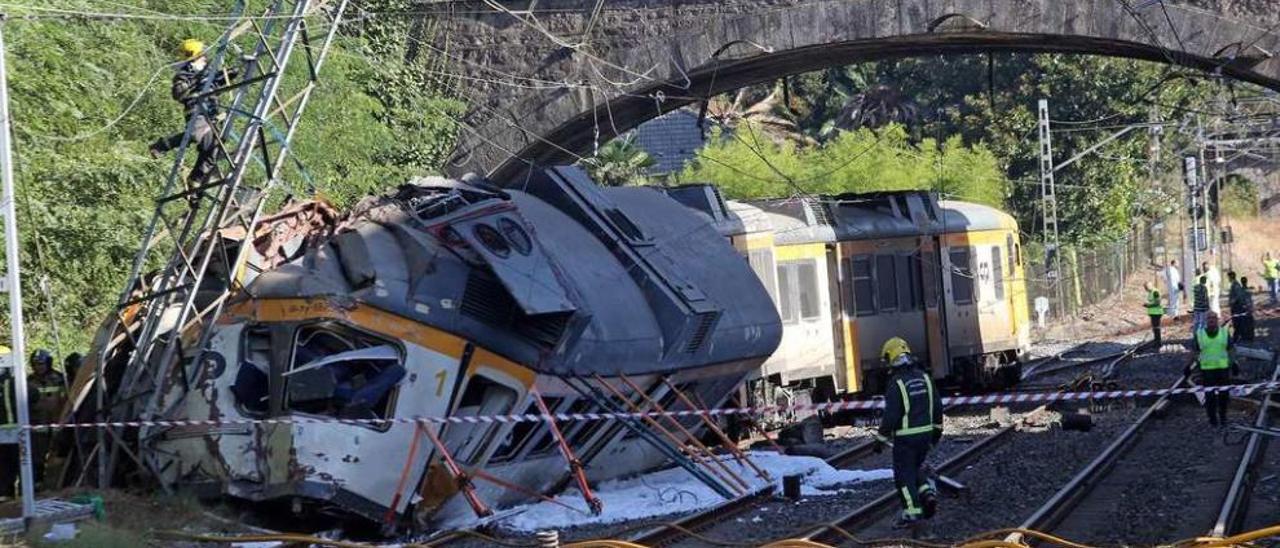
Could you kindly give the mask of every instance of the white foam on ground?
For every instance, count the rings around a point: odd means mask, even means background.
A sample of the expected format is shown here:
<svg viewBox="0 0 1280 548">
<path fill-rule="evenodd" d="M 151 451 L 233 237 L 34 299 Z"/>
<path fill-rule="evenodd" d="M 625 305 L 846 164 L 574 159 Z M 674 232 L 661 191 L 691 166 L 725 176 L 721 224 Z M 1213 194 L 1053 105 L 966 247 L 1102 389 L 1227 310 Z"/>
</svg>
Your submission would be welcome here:
<svg viewBox="0 0 1280 548">
<path fill-rule="evenodd" d="M 674 467 L 628 479 L 603 482 L 593 491 L 603 504 L 603 513 L 598 516 L 590 516 L 580 491 L 575 488 L 567 490 L 555 499 L 581 511 L 576 511 L 545 501 L 514 508 L 515 514 L 500 521 L 501 525 L 512 530 L 528 532 L 593 524 L 609 524 L 701 510 L 727 501 L 682 468 Z M 858 483 L 892 478 L 892 471 L 887 469 L 867 470 L 836 469 L 817 457 L 780 455 L 776 453 L 755 451 L 747 453 L 751 461 L 771 475 L 780 494 L 782 477 L 790 475 L 801 475 L 801 496 L 818 496 L 839 494 Z M 724 456 L 724 463 L 755 490 L 765 486 L 766 482 L 757 476 L 751 467 Z"/>
</svg>

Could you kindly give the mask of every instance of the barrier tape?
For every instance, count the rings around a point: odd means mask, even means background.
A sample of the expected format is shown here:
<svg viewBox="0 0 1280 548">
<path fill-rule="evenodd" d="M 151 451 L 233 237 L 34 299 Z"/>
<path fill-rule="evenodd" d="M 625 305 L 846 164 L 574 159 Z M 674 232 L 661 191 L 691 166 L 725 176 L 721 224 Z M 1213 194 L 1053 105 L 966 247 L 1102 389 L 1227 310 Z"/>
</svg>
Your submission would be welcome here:
<svg viewBox="0 0 1280 548">
<path fill-rule="evenodd" d="M 27 425 L 25 429 L 36 431 L 72 429 L 150 427 L 220 427 L 227 426 L 316 424 L 377 425 L 390 424 L 445 424 L 510 423 L 547 421 L 549 417 L 539 414 L 519 414 L 513 415 L 459 416 L 428 416 L 356 419 L 324 417 L 288 417 L 257 419 L 200 419 L 70 423 Z M 1126 399 L 1200 393 L 1227 392 L 1236 397 L 1263 391 L 1280 390 L 1280 381 L 1207 387 L 1202 386 L 1179 388 L 1121 390 L 1080 392 L 1008 393 L 943 398 L 943 404 L 949 406 L 985 405 Z M 866 401 L 849 401 L 794 405 L 778 405 L 700 410 L 586 413 L 555 413 L 550 416 L 558 422 L 597 420 L 637 420 L 647 417 L 673 417 L 712 416 L 801 411 L 836 411 L 881 409 L 885 406 L 882 399 Z M 1 425 L 0 430 L 16 430 L 17 425 Z"/>
</svg>

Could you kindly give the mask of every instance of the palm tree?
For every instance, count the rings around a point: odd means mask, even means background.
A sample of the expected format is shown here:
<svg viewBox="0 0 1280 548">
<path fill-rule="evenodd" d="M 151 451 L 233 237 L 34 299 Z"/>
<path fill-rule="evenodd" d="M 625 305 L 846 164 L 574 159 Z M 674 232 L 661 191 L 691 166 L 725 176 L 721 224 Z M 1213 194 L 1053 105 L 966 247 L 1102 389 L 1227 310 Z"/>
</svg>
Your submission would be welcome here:
<svg viewBox="0 0 1280 548">
<path fill-rule="evenodd" d="M 835 118 L 836 126 L 842 129 L 855 130 L 862 127 L 877 128 L 894 122 L 910 128 L 919 120 L 919 105 L 902 94 L 900 90 L 886 85 L 876 85 L 865 89 L 848 100 Z"/>
<path fill-rule="evenodd" d="M 618 138 L 600 147 L 596 155 L 585 162 L 584 167 L 596 183 L 605 186 L 643 185 L 650 181 L 647 172 L 656 162 L 653 157 L 626 138 Z"/>
<path fill-rule="evenodd" d="M 711 99 L 707 107 L 707 116 L 729 130 L 745 124 L 778 143 L 790 141 L 802 144 L 812 144 L 813 140 L 803 133 L 784 103 L 781 85 L 776 85 L 765 99 L 749 104 L 750 88 L 740 88 L 731 102 L 723 96 L 718 96 Z"/>
</svg>

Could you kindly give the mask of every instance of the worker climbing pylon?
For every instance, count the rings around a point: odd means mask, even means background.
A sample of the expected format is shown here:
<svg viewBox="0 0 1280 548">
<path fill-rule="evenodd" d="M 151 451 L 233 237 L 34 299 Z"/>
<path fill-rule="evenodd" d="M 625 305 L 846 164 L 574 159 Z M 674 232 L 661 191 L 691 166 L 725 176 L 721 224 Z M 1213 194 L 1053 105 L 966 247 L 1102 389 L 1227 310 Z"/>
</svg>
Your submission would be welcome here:
<svg viewBox="0 0 1280 548">
<path fill-rule="evenodd" d="M 894 524 L 894 528 L 910 528 L 921 520 L 931 518 L 936 510 L 937 492 L 932 480 L 921 471 L 930 450 L 940 441 L 942 434 L 942 409 L 941 398 L 928 374 L 923 368 L 919 359 L 912 354 L 909 345 L 901 338 L 893 337 L 883 345 L 881 357 L 892 369 L 892 375 L 885 393 L 885 409 L 879 429 L 880 437 L 893 440 L 893 468 L 895 485 L 904 507 L 902 514 Z"/>
<path fill-rule="evenodd" d="M 196 39 L 186 39 L 181 42 L 177 51 L 178 62 L 177 69 L 172 81 L 171 94 L 174 100 L 182 104 L 186 121 L 191 131 L 191 142 L 196 146 L 197 154 L 194 166 L 187 179 L 188 188 L 205 184 L 216 169 L 218 142 L 215 126 L 219 118 L 216 94 L 201 92 L 204 83 L 211 80 L 213 89 L 223 87 L 238 76 L 234 69 L 216 73 L 211 73 L 204 42 Z M 154 158 L 180 146 L 185 135 L 184 131 L 156 141 L 151 145 L 150 152 Z"/>
</svg>

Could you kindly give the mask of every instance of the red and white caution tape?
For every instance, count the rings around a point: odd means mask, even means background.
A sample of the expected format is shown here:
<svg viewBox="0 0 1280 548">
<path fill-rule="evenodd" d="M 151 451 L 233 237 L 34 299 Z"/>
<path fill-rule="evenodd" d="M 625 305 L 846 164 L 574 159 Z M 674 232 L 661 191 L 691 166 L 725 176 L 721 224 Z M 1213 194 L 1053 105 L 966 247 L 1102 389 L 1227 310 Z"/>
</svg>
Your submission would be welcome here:
<svg viewBox="0 0 1280 548">
<path fill-rule="evenodd" d="M 355 419 L 307 416 L 294 416 L 258 419 L 247 418 L 117 421 L 28 425 L 27 430 L 46 431 L 69 429 L 122 428 L 148 427 L 215 428 L 232 426 L 338 424 L 352 425 L 478 423 L 505 423 L 546 421 L 549 417 L 539 414 L 460 416 L 431 416 Z M 1128 399 L 1226 391 L 1235 396 L 1280 390 L 1280 382 L 1220 386 L 1079 392 L 1007 393 L 943 398 L 944 405 L 954 406 Z M 882 409 L 885 402 L 877 400 L 831 402 L 825 403 L 656 412 L 602 413 L 557 413 L 550 415 L 557 422 L 598 420 L 638 420 L 644 417 L 680 417 L 775 413 L 789 411 L 834 411 Z M 15 429 L 17 425 L 7 425 L 0 428 Z"/>
</svg>

